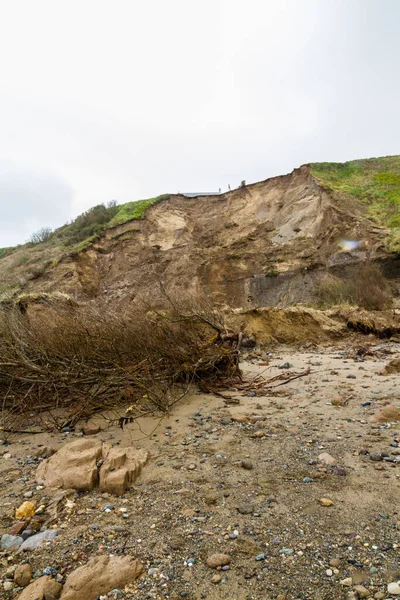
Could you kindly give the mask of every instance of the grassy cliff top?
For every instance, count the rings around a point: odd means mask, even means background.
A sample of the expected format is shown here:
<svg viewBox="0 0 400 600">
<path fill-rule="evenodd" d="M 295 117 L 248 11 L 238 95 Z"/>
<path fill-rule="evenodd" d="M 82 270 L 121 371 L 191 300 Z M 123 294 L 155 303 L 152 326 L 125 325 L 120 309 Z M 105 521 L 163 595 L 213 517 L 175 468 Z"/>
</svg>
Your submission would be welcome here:
<svg viewBox="0 0 400 600">
<path fill-rule="evenodd" d="M 367 208 L 370 218 L 382 226 L 400 230 L 400 156 L 388 156 L 386 157 L 357 160 L 344 163 L 311 163 L 311 171 L 315 178 L 325 187 L 334 191 L 343 192 L 359 199 Z"/>
</svg>

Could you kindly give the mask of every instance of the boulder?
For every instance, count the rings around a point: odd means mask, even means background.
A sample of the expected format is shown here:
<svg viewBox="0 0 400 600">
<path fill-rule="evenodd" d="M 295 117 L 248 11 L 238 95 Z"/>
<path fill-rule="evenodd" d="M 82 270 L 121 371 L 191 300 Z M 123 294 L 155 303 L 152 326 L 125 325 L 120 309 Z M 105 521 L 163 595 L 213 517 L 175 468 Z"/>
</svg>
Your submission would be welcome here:
<svg viewBox="0 0 400 600">
<path fill-rule="evenodd" d="M 60 600 L 95 600 L 98 596 L 106 594 L 114 589 L 120 589 L 131 583 L 141 575 L 144 569 L 142 563 L 136 559 L 130 556 L 119 557 L 99 556 L 90 560 L 87 564 L 80 567 L 74 571 L 67 577 Z"/>
<path fill-rule="evenodd" d="M 148 452 L 142 449 L 138 450 L 131 447 L 121 448 L 116 446 L 112 447 L 108 444 L 103 444 L 103 455 L 104 461 L 100 469 L 100 491 L 110 493 L 118 496 L 123 494 L 138 477 L 149 456 Z"/>
<path fill-rule="evenodd" d="M 32 583 L 18 596 L 17 600 L 57 600 L 60 596 L 61 591 L 63 586 L 49 576 L 44 576 L 39 578 Z"/>
<path fill-rule="evenodd" d="M 68 444 L 62 448 L 55 454 L 41 463 L 36 472 L 36 480 L 47 487 L 90 491 L 99 483 L 101 492 L 106 492 L 116 495 L 122 495 L 137 478 L 148 459 L 149 455 L 147 451 L 135 449 L 131 447 L 122 448 L 106 443 L 102 444 L 101 440 L 84 438 Z M 98 462 L 102 458 L 102 466 L 98 469 Z"/>
<path fill-rule="evenodd" d="M 83 438 L 72 442 L 64 446 L 52 456 L 41 463 L 37 469 L 36 474 L 36 479 L 39 484 L 49 487 L 80 490 L 83 491 L 91 491 L 98 484 L 98 472 L 97 463 L 102 455 L 102 444 L 100 440 Z"/>
</svg>

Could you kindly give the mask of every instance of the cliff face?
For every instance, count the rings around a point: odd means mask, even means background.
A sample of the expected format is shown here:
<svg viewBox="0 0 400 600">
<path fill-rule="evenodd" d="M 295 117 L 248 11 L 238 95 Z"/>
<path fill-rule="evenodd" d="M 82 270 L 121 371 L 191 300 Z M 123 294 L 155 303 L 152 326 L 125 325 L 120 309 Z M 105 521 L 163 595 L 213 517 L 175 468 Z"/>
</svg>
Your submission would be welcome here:
<svg viewBox="0 0 400 600">
<path fill-rule="evenodd" d="M 313 177 L 310 166 L 304 166 L 287 175 L 273 178 L 218 196 L 190 198 L 177 195 L 161 201 L 149 208 L 144 218 L 107 230 L 104 237 L 83 252 L 63 257 L 54 265 L 50 265 L 40 276 L 25 282 L 23 291 L 62 291 L 80 298 L 107 297 L 110 301 L 125 298 L 131 301 L 144 292 L 149 292 L 161 280 L 166 289 L 173 292 L 196 291 L 233 308 L 250 308 L 262 306 L 285 306 L 310 299 L 315 279 L 327 268 L 350 275 L 360 261 L 369 258 L 385 262 L 388 256 L 384 246 L 386 230 L 370 220 L 365 206 L 354 197 L 327 189 Z M 357 248 L 348 251 L 340 245 L 340 239 L 357 240 Z M 2 259 L 1 269 L 6 267 L 8 258 Z"/>
</svg>

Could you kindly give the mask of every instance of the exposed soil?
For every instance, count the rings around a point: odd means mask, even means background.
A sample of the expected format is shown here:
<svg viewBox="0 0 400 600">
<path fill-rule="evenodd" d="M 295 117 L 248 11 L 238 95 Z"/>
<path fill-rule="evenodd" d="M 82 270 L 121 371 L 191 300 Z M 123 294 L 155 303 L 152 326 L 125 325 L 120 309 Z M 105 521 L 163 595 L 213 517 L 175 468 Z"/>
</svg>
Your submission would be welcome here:
<svg viewBox="0 0 400 600">
<path fill-rule="evenodd" d="M 46 567 L 55 567 L 60 579 L 98 553 L 137 555 L 145 564 L 145 575 L 124 590 L 111 592 L 109 598 L 146 599 L 150 598 L 229 599 L 245 600 L 281 598 L 311 600 L 344 599 L 358 583 L 368 588 L 370 597 L 386 590 L 387 583 L 400 579 L 399 551 L 400 539 L 398 505 L 400 486 L 400 463 L 394 462 L 400 453 L 400 424 L 371 424 L 370 417 L 385 405 L 400 406 L 399 375 L 378 375 L 389 360 L 400 356 L 400 345 L 392 342 L 377 343 L 372 356 L 355 356 L 348 341 L 345 346 L 310 348 L 296 351 L 287 347 L 276 348 L 269 357 L 269 366 L 261 352 L 245 357 L 242 366 L 246 378 L 262 374 L 268 378 L 286 371 L 277 367 L 288 361 L 294 374 L 310 369 L 310 374 L 258 395 L 230 390 L 231 400 L 195 391 L 175 406 L 169 416 L 149 416 L 120 430 L 101 416 L 95 421 L 104 428 L 95 437 L 114 443 L 149 449 L 152 458 L 131 490 L 122 497 L 104 496 L 97 491 L 73 494 L 69 506 L 49 525 L 58 529 L 57 540 L 24 556 L 2 552 L 0 561 L 3 583 L 10 567 L 28 559 L 37 575 Z M 35 472 L 46 447 L 57 448 L 83 434 L 78 432 L 17 436 L 1 447 L 0 488 L 1 534 L 8 533 L 15 520 L 15 510 L 32 490 L 32 502 L 49 506 L 52 496 L 44 489 L 36 489 Z M 212 570 L 205 562 L 209 555 L 222 552 L 231 556 L 229 570 Z M 17 588 L 0 593 L 3 599 L 18 598 Z M 318 456 L 328 452 L 335 464 L 326 465 Z M 371 460 L 379 452 L 387 453 L 387 460 Z M 329 507 L 320 504 L 321 497 L 333 501 Z M 339 582 L 351 577 L 350 587 Z"/>
</svg>

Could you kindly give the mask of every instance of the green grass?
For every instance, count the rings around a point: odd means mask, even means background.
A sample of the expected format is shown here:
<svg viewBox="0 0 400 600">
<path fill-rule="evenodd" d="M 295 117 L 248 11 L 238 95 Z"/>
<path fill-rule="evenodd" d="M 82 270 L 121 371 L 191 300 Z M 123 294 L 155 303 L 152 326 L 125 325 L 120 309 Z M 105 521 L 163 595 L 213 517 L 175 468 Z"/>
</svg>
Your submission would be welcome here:
<svg viewBox="0 0 400 600">
<path fill-rule="evenodd" d="M 311 163 L 311 170 L 314 177 L 325 187 L 331 190 L 343 192 L 357 198 L 366 206 L 368 216 L 375 222 L 380 225 L 391 229 L 391 233 L 388 239 L 389 250 L 400 252 L 400 156 L 389 156 L 385 157 L 351 161 L 344 163 Z"/>
<path fill-rule="evenodd" d="M 164 194 L 157 197 L 130 202 L 116 207 L 119 209 L 116 214 L 108 224 L 107 227 L 114 227 L 123 224 L 128 221 L 142 218 L 150 206 L 157 203 L 162 200 L 168 198 L 170 194 Z"/>
</svg>

